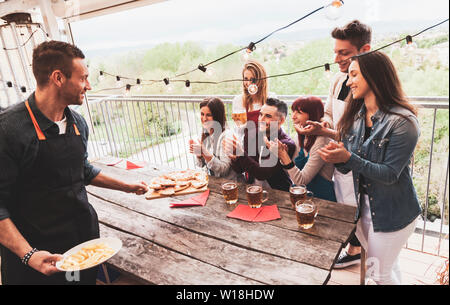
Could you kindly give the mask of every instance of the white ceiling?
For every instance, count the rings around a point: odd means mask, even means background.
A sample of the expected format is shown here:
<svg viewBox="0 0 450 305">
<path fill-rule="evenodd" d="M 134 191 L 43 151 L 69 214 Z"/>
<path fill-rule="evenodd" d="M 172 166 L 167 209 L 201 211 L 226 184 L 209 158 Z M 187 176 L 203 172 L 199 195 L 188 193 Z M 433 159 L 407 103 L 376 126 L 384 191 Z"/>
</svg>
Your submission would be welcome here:
<svg viewBox="0 0 450 305">
<path fill-rule="evenodd" d="M 117 12 L 138 7 L 145 6 L 160 2 L 166 1 L 168 0 L 71 0 L 67 1 L 63 0 L 8 0 L 4 1 L 0 0 L 0 17 L 11 13 L 20 12 L 28 12 L 32 13 L 37 8 L 41 7 L 42 2 L 50 2 L 53 13 L 57 17 L 67 19 L 69 22 L 86 19 Z"/>
</svg>

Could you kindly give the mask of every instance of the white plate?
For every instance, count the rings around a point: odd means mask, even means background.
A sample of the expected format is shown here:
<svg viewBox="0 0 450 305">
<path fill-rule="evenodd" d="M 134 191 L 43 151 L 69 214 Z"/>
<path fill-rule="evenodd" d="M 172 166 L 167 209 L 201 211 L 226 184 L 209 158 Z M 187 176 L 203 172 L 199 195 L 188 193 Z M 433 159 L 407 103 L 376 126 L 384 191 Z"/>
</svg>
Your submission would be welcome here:
<svg viewBox="0 0 450 305">
<path fill-rule="evenodd" d="M 83 247 L 88 246 L 95 244 L 100 244 L 102 243 L 112 248 L 114 251 L 112 254 L 100 262 L 94 265 L 87 267 L 79 269 L 80 270 L 88 269 L 97 266 L 106 261 L 118 253 L 122 246 L 122 242 L 120 239 L 112 237 L 105 238 L 99 238 L 87 241 L 76 246 L 67 251 L 63 255 L 63 259 L 55 263 L 56 268 L 61 271 L 74 271 L 70 270 L 62 269 L 61 266 L 67 257 L 81 250 Z"/>
</svg>

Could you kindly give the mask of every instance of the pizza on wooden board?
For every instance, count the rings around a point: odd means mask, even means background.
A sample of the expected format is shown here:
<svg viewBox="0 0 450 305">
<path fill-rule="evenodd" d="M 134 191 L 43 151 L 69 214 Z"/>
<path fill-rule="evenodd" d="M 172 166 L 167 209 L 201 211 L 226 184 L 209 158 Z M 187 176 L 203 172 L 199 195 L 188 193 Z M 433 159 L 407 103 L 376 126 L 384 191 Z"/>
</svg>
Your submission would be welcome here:
<svg viewBox="0 0 450 305">
<path fill-rule="evenodd" d="M 152 179 L 151 180 L 148 186 L 150 190 L 149 193 L 153 196 L 169 196 L 174 195 L 190 188 L 197 189 L 201 189 L 208 184 L 208 176 L 205 172 L 198 170 L 184 170 L 182 171 L 177 171 L 164 174 L 161 175 Z"/>
</svg>

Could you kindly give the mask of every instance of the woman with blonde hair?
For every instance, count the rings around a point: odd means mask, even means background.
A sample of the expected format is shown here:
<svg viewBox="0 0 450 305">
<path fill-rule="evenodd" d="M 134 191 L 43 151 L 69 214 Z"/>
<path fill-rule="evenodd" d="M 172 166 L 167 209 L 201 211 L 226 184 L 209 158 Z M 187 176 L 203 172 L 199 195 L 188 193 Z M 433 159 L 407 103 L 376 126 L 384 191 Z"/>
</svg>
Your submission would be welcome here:
<svg viewBox="0 0 450 305">
<path fill-rule="evenodd" d="M 258 121 L 259 111 L 264 104 L 268 97 L 267 76 L 265 69 L 260 63 L 254 60 L 250 60 L 246 62 L 242 71 L 243 85 L 243 91 L 241 95 L 236 96 L 233 100 L 232 106 L 233 120 L 238 123 L 244 123 L 249 120 L 257 124 Z M 242 114 L 245 113 L 245 119 L 241 119 L 235 114 Z"/>
</svg>

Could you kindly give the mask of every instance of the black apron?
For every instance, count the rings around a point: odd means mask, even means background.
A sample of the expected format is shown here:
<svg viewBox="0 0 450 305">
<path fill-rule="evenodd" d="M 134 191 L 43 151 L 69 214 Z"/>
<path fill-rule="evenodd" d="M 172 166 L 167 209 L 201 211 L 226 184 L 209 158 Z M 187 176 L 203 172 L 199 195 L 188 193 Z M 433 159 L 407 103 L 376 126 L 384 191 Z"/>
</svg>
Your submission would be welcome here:
<svg viewBox="0 0 450 305">
<path fill-rule="evenodd" d="M 89 203 L 84 183 L 84 156 L 86 148 L 82 141 L 80 134 L 75 124 L 71 126 L 67 125 L 66 133 L 46 138 L 40 129 L 27 101 L 26 105 L 35 128 L 39 141 L 39 148 L 36 160 L 32 166 L 22 172 L 17 184 L 16 199 L 10 209 L 11 219 L 23 236 L 33 248 L 61 254 L 80 243 L 99 237 L 99 230 L 97 214 Z M 2 246 L 2 283 L 7 284 L 95 284 L 97 268 L 93 268 L 80 272 L 79 276 L 72 272 L 66 276 L 66 272 L 60 272 L 50 276 L 44 275 L 28 266 L 22 264 L 20 258 Z M 73 128 L 73 132 L 69 132 L 69 128 Z"/>
</svg>

